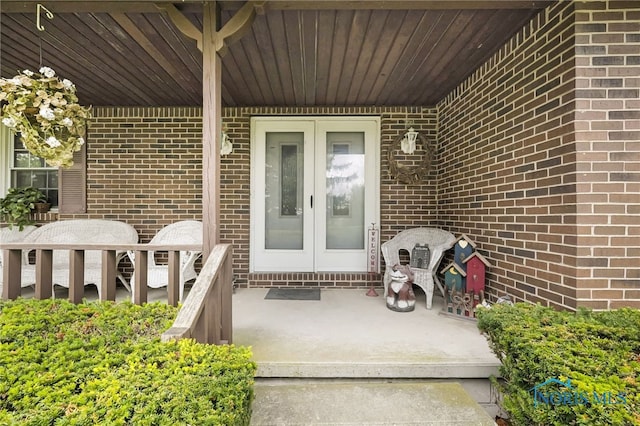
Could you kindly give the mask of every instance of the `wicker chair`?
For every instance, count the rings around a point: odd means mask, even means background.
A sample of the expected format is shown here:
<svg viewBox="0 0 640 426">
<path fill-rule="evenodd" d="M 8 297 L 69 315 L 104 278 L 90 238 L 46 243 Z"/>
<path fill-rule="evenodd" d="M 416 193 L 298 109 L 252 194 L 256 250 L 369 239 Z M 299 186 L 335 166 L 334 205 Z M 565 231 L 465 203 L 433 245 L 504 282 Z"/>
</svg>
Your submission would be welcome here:
<svg viewBox="0 0 640 426">
<path fill-rule="evenodd" d="M 437 284 L 444 296 L 444 289 L 437 277 L 438 266 L 445 251 L 452 247 L 456 240 L 454 235 L 444 230 L 433 228 L 415 228 L 402 231 L 395 236 L 390 240 L 382 244 L 381 248 L 384 258 L 386 266 L 385 272 L 383 280 L 384 286 L 384 295 L 386 297 L 394 266 L 400 263 L 400 252 L 405 249 L 410 255 L 416 244 L 428 244 L 431 255 L 428 267 L 423 269 L 411 268 L 414 276 L 414 284 L 422 288 L 426 295 L 426 308 L 431 310 L 434 287 L 434 282 Z"/>
<path fill-rule="evenodd" d="M 118 221 L 98 219 L 75 219 L 52 222 L 45 224 L 31 232 L 23 239 L 23 243 L 43 244 L 134 244 L 138 242 L 138 233 L 130 224 Z M 84 286 L 91 284 L 96 286 L 99 296 L 101 292 L 102 266 L 102 252 L 98 250 L 86 250 L 84 261 Z M 53 250 L 52 284 L 69 288 L 69 250 Z M 29 263 L 29 250 L 23 250 L 22 271 L 22 286 L 25 287 L 35 284 L 35 265 Z M 130 289 L 128 282 L 122 274 L 118 271 L 117 277 L 126 288 Z M 126 251 L 116 252 L 116 264 L 126 255 Z"/>
<path fill-rule="evenodd" d="M 170 224 L 161 229 L 152 239 L 149 244 L 203 244 L 203 227 L 200 221 L 186 220 Z M 184 287 L 185 282 L 196 278 L 197 274 L 195 270 L 195 262 L 202 255 L 202 251 L 180 251 L 180 274 L 179 299 L 183 301 Z M 148 287 L 155 288 L 164 287 L 168 285 L 168 265 L 164 264 L 157 264 L 155 259 L 154 252 L 150 251 L 148 255 Z M 127 252 L 132 262 L 135 266 L 135 256 L 134 252 Z M 135 292 L 135 281 L 132 275 L 131 282 L 132 288 Z"/>
</svg>

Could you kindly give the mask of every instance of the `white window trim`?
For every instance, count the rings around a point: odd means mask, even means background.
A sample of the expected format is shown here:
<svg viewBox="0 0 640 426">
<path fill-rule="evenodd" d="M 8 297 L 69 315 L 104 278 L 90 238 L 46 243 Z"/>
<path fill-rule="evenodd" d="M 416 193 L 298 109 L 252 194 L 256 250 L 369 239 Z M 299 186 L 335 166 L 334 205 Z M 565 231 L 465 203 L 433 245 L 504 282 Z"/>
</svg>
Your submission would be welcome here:
<svg viewBox="0 0 640 426">
<path fill-rule="evenodd" d="M 0 122 L 0 163 L 2 167 L 0 175 L 0 198 L 4 197 L 10 185 L 10 149 L 14 136 L 11 130 Z"/>
</svg>

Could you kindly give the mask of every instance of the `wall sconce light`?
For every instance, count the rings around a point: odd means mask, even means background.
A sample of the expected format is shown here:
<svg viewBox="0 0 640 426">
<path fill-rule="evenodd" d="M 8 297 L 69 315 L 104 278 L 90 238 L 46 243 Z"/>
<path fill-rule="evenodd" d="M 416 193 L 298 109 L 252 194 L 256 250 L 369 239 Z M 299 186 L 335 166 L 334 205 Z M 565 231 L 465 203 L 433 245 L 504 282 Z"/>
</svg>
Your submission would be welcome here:
<svg viewBox="0 0 640 426">
<path fill-rule="evenodd" d="M 233 148 L 231 141 L 228 135 L 225 131 L 222 131 L 221 138 L 221 142 L 220 153 L 222 156 L 226 156 L 232 152 Z"/>
<path fill-rule="evenodd" d="M 413 154 L 416 148 L 416 141 L 418 136 L 418 132 L 413 129 L 415 128 L 410 127 L 404 136 L 401 142 L 401 149 L 403 153 L 408 154 Z"/>
</svg>

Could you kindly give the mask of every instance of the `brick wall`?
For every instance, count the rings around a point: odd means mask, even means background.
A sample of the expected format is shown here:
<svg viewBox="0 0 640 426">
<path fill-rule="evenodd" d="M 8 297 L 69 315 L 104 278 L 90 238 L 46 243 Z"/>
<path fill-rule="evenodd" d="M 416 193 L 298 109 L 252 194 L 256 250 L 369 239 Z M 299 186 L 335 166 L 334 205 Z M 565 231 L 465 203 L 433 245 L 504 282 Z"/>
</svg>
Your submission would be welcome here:
<svg viewBox="0 0 640 426">
<path fill-rule="evenodd" d="M 491 296 L 509 294 L 517 299 L 568 308 L 583 306 L 602 308 L 640 304 L 638 275 L 639 255 L 638 185 L 639 155 L 637 122 L 638 106 L 638 11 L 613 10 L 618 4 L 627 8 L 630 2 L 561 2 L 542 12 L 472 76 L 438 105 L 439 113 L 440 218 L 444 227 L 457 234 L 466 233 L 494 264 L 488 275 Z"/>
<path fill-rule="evenodd" d="M 141 242 L 148 242 L 159 229 L 175 220 L 201 219 L 202 197 L 201 137 L 201 108 L 101 108 L 97 107 L 88 137 L 87 150 L 88 177 L 87 215 L 60 215 L 60 219 L 83 218 L 104 218 L 124 221 L 133 225 L 139 233 Z M 408 121 L 435 145 L 437 117 L 435 108 L 228 108 L 223 110 L 223 123 L 233 143 L 233 153 L 221 159 L 221 242 L 232 244 L 234 249 L 234 273 L 239 286 L 311 286 L 362 287 L 380 283 L 380 277 L 364 273 L 342 274 L 249 274 L 250 182 L 250 118 L 255 115 L 376 115 L 381 117 L 381 241 L 385 241 L 401 230 L 417 226 L 433 226 L 437 225 L 436 178 L 434 167 L 424 185 L 399 185 L 388 175 L 385 152 L 396 136 L 405 132 Z"/>
<path fill-rule="evenodd" d="M 201 108 L 95 108 L 87 139 L 87 213 L 82 215 L 60 215 L 60 219 L 81 218 L 101 218 L 125 221 L 135 227 L 139 234 L 141 242 L 148 242 L 159 229 L 168 224 L 178 220 L 201 218 L 202 178 L 201 143 L 202 135 Z"/>
<path fill-rule="evenodd" d="M 640 2 L 601 1 L 576 3 L 576 132 L 578 208 L 576 242 L 578 246 L 576 286 L 579 305 L 602 309 L 630 306 L 640 308 Z"/>
</svg>

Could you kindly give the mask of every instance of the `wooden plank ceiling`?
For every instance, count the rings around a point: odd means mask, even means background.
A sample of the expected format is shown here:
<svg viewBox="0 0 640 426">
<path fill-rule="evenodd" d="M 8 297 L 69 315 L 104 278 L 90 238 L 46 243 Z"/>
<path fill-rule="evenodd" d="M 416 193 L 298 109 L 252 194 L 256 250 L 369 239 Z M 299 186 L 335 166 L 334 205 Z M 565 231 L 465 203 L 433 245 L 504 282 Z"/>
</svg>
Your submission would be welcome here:
<svg viewBox="0 0 640 426">
<path fill-rule="evenodd" d="M 238 42 L 230 46 L 223 60 L 223 106 L 400 106 L 433 106 L 470 74 L 549 2 L 500 2 L 355 2 L 317 1 L 313 2 L 267 2 L 264 14 L 257 16 L 249 32 Z M 149 2 L 76 2 L 70 1 L 42 2 L 54 15 L 52 21 L 42 17 L 43 32 L 36 29 L 36 2 L 3 0 L 0 27 L 0 72 L 2 77 L 11 77 L 19 70 L 49 66 L 76 84 L 81 102 L 88 105 L 113 106 L 196 106 L 202 104 L 202 55 L 195 42 L 180 32 L 166 14 Z M 202 2 L 175 3 L 198 28 L 202 28 Z M 242 2 L 222 3 L 222 23 L 229 19 Z"/>
</svg>

